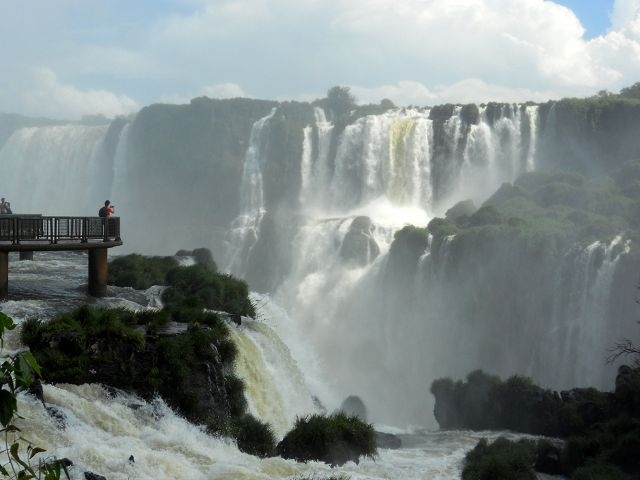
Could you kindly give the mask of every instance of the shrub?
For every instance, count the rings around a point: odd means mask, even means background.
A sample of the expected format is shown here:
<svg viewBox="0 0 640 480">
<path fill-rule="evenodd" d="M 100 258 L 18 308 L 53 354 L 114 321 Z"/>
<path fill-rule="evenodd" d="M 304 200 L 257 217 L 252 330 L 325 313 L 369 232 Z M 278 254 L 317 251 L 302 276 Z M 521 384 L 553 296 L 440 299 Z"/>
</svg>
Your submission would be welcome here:
<svg viewBox="0 0 640 480">
<path fill-rule="evenodd" d="M 146 289 L 154 285 L 161 285 L 165 284 L 165 278 L 168 271 L 178 266 L 178 262 L 172 257 L 148 257 L 137 254 L 132 254 L 116 258 L 109 263 L 109 283 L 121 287 L 131 287 L 135 289 Z"/>
<path fill-rule="evenodd" d="M 316 414 L 297 419 L 293 428 L 277 446 L 278 453 L 284 458 L 289 458 L 305 462 L 311 460 L 323 461 L 332 465 L 341 465 L 351 460 L 358 463 L 361 456 L 373 458 L 377 453 L 375 434 L 372 426 L 364 422 L 355 416 L 348 416 L 342 412 L 338 412 L 328 417 Z"/>
<path fill-rule="evenodd" d="M 513 442 L 501 437 L 489 445 L 485 438 L 481 440 L 466 456 L 462 476 L 462 480 L 535 480 L 536 476 L 532 466 L 535 460 L 535 442 L 524 440 Z"/>
<path fill-rule="evenodd" d="M 274 456 L 276 446 L 275 435 L 272 428 L 268 423 L 262 422 L 250 414 L 246 414 L 233 421 L 233 435 L 236 439 L 239 450 L 249 454 L 264 458 Z"/>
<path fill-rule="evenodd" d="M 228 275 L 213 273 L 201 265 L 193 265 L 186 267 L 177 267 L 167 273 L 166 282 L 169 287 L 163 292 L 162 299 L 167 307 L 180 306 L 186 306 L 192 308 L 205 308 L 225 311 L 233 314 L 255 316 L 255 311 L 248 297 L 248 285 L 243 281 Z"/>
</svg>

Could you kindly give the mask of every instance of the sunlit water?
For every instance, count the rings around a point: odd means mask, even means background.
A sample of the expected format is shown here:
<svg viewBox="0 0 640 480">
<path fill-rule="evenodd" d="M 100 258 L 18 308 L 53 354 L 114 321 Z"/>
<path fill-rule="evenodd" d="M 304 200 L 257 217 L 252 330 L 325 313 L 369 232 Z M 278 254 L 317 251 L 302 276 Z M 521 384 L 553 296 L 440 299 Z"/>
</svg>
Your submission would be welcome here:
<svg viewBox="0 0 640 480">
<path fill-rule="evenodd" d="M 84 471 L 92 471 L 113 480 L 206 479 L 259 479 L 318 478 L 330 475 L 344 475 L 352 479 L 459 479 L 465 453 L 487 434 L 474 432 L 433 432 L 417 427 L 407 430 L 378 426 L 382 430 L 398 434 L 402 439 L 404 447 L 398 450 L 380 449 L 376 459 L 364 459 L 357 465 L 352 462 L 334 470 L 324 463 L 312 462 L 305 464 L 279 458 L 261 459 L 240 452 L 231 440 L 209 436 L 200 426 L 191 424 L 171 411 L 160 398 L 150 403 L 129 394 L 114 392 L 97 384 L 85 385 L 44 385 L 45 402 L 65 415 L 64 427 L 50 415 L 34 397 L 22 394 L 19 398 L 19 412 L 22 418 L 17 422 L 25 438 L 47 449 L 46 455 L 71 458 L 75 465 L 69 470 L 73 480 L 84 479 Z M 265 297 L 253 295 L 261 313 L 259 320 L 245 322 L 241 328 L 233 327 L 233 337 L 239 346 L 238 373 L 245 379 L 251 411 L 272 423 L 281 437 L 296 417 L 319 409 L 312 395 L 331 399 L 329 386 L 320 385 L 318 377 L 313 374 L 313 358 L 300 358 L 307 350 L 303 344 L 286 343 L 277 333 L 278 328 L 288 327 L 278 306 Z M 86 302 L 101 306 L 122 306 L 136 309 L 157 308 L 160 288 L 154 287 L 142 293 L 126 288 L 109 287 L 109 297 L 97 300 L 85 296 L 87 256 L 74 253 L 35 253 L 34 261 L 18 261 L 17 256 L 10 255 L 10 299 L 0 304 L 0 309 L 19 323 L 29 317 L 48 318 Z M 9 332 L 5 340 L 5 353 L 19 349 L 18 333 Z M 295 332 L 290 332 L 285 341 L 295 342 Z M 307 376 L 301 364 L 308 365 L 311 375 Z"/>
</svg>

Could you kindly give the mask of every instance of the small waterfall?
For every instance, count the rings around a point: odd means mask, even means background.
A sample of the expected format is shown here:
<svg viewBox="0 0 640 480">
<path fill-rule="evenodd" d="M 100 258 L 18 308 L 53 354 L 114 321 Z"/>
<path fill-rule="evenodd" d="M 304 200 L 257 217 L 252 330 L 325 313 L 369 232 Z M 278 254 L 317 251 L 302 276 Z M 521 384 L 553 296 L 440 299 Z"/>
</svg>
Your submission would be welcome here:
<svg viewBox="0 0 640 480">
<path fill-rule="evenodd" d="M 293 358 L 289 349 L 264 319 L 256 320 L 244 319 L 240 328 L 231 328 L 232 337 L 240 350 L 236 362 L 236 372 L 245 382 L 245 392 L 251 413 L 272 425 L 277 437 L 282 438 L 292 427 L 297 417 L 319 412 L 298 365 Z"/>
<path fill-rule="evenodd" d="M 303 147 L 301 163 L 301 177 L 300 202 L 303 206 L 308 201 L 306 197 L 310 188 L 312 165 L 312 137 L 313 129 L 310 125 L 303 128 Z"/>
<path fill-rule="evenodd" d="M 407 154 L 409 149 L 410 140 L 413 135 L 416 124 L 415 120 L 410 118 L 397 118 L 391 123 L 390 130 L 389 153 L 389 186 L 386 190 L 389 197 L 393 203 L 401 204 L 405 203 L 413 197 L 413 187 L 412 180 L 417 177 L 409 158 Z"/>
<path fill-rule="evenodd" d="M 535 170 L 536 164 L 535 160 L 536 156 L 537 146 L 538 114 L 538 106 L 530 106 L 532 105 L 526 107 L 525 114 L 528 118 L 529 132 L 529 145 L 526 160 L 526 171 L 529 172 Z"/>
<path fill-rule="evenodd" d="M 260 223 L 265 212 L 264 207 L 262 169 L 264 148 L 267 141 L 268 123 L 277 111 L 275 107 L 268 115 L 255 122 L 251 131 L 249 145 L 246 154 L 240 188 L 240 214 L 232 223 L 229 233 L 229 247 L 225 261 L 225 270 L 243 276 L 245 272 L 245 263 L 252 247 L 257 239 Z"/>
<path fill-rule="evenodd" d="M 128 197 L 127 192 L 127 180 L 129 176 L 129 165 L 131 161 L 127 154 L 128 150 L 129 136 L 130 128 L 134 121 L 130 121 L 124 126 L 120 132 L 114 158 L 113 175 L 114 180 L 111 191 L 110 198 L 119 203 L 123 211 L 131 211 L 131 206 L 125 203 Z"/>
<path fill-rule="evenodd" d="M 323 109 L 319 107 L 314 107 L 314 114 L 315 124 L 311 127 L 305 127 L 305 143 L 303 147 L 302 176 L 300 198 L 302 207 L 306 210 L 324 207 L 326 190 L 332 168 L 329 158 L 332 134 L 334 126 L 326 120 L 326 115 Z"/>
<path fill-rule="evenodd" d="M 101 182 L 101 176 L 94 173 L 100 170 L 100 164 L 105 161 L 101 146 L 108 127 L 99 126 L 64 125 L 58 126 L 23 128 L 14 132 L 0 151 L 0 170 L 2 171 L 3 189 L 2 195 L 12 202 L 13 212 L 18 213 L 39 213 L 53 215 L 94 215 L 98 207 L 95 196 L 96 191 L 109 192 L 110 185 L 105 189 Z"/>
<path fill-rule="evenodd" d="M 571 251 L 565 258 L 557 283 L 554 316 L 553 338 L 548 339 L 552 344 L 557 346 L 555 363 L 562 373 L 555 375 L 556 386 L 561 387 L 577 385 L 594 386 L 598 388 L 610 388 L 614 375 L 606 366 L 607 352 L 619 339 L 608 333 L 609 307 L 610 292 L 616 267 L 621 258 L 630 251 L 630 241 L 625 241 L 623 235 L 618 235 L 608 244 L 597 241 L 582 249 Z"/>
<path fill-rule="evenodd" d="M 403 110 L 365 117 L 346 127 L 339 137 L 333 172 L 329 179 L 324 155 L 323 134 L 330 131 L 329 127 L 319 128 L 318 167 L 314 172 L 312 193 L 304 198 L 314 198 L 316 210 L 342 212 L 363 207 L 382 198 L 394 205 L 419 205 L 424 208 L 424 201 L 431 202 L 430 153 L 432 131 L 429 116 L 415 110 Z M 318 196 L 317 192 L 328 189 L 331 194 Z M 308 184 L 303 181 L 303 189 Z"/>
</svg>

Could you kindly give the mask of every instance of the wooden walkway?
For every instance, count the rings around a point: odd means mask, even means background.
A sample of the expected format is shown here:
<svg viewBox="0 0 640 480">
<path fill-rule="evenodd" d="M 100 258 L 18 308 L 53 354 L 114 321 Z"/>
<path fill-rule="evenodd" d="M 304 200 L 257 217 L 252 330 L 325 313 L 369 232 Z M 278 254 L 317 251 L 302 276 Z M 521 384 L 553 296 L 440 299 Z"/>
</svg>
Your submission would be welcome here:
<svg viewBox="0 0 640 480">
<path fill-rule="evenodd" d="M 0 215 L 0 300 L 8 297 L 8 268 L 9 252 L 20 252 L 20 259 L 32 259 L 32 251 L 54 251 L 85 250 L 89 252 L 88 272 L 89 276 L 89 294 L 93 296 L 102 296 L 106 295 L 107 275 L 107 249 L 122 245 L 119 217 L 102 218 L 98 217 L 84 217 L 25 215 Z"/>
</svg>

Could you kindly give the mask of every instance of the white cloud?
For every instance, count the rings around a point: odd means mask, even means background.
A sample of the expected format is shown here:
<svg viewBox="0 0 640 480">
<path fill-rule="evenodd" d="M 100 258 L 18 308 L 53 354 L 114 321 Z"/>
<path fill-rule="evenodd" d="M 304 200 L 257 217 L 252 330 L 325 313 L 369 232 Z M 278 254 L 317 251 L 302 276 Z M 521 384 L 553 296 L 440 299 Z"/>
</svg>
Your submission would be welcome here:
<svg viewBox="0 0 640 480">
<path fill-rule="evenodd" d="M 611 16 L 612 28 L 607 34 L 593 39 L 587 45 L 588 53 L 600 70 L 602 76 L 605 80 L 601 83 L 601 87 L 612 91 L 616 91 L 623 87 L 633 84 L 640 79 L 640 0 L 616 0 Z"/>
<path fill-rule="evenodd" d="M 125 95 L 118 95 L 105 90 L 81 90 L 73 86 L 61 84 L 52 70 L 41 68 L 35 71 L 31 80 L 31 88 L 23 92 L 22 96 L 27 112 L 33 115 L 40 115 L 63 119 L 78 119 L 85 115 L 96 114 L 102 114 L 108 117 L 114 117 L 118 115 L 125 115 L 139 110 L 139 105 L 132 99 Z"/>
<path fill-rule="evenodd" d="M 536 91 L 526 88 L 516 88 L 490 84 L 480 79 L 470 78 L 448 85 L 443 85 L 430 89 L 422 83 L 413 81 L 400 81 L 393 85 L 384 85 L 370 88 L 354 85 L 349 87 L 359 103 L 377 103 L 384 98 L 391 99 L 397 106 L 422 106 L 446 103 L 485 103 L 490 101 L 503 102 L 518 102 L 535 101 L 540 102 L 560 98 L 561 94 L 552 90 Z"/>
<path fill-rule="evenodd" d="M 207 85 L 202 87 L 198 93 L 192 94 L 165 94 L 160 96 L 159 102 L 173 104 L 185 104 L 190 103 L 191 99 L 201 96 L 205 96 L 211 98 L 216 98 L 221 99 L 242 97 L 245 98 L 251 98 L 251 96 L 245 93 L 239 85 L 234 83 L 221 83 L 223 84 Z"/>
<path fill-rule="evenodd" d="M 613 30 L 622 30 L 627 28 L 632 23 L 637 20 L 640 13 L 640 0 L 616 0 L 614 4 L 612 12 L 610 16 Z"/>
<path fill-rule="evenodd" d="M 108 114 L 136 109 L 138 104 L 156 101 L 183 103 L 199 95 L 222 98 L 241 96 L 307 100 L 318 98 L 332 85 L 349 85 L 361 102 L 376 102 L 386 97 L 399 104 L 433 104 L 441 101 L 540 100 L 562 96 L 590 95 L 604 88 L 614 92 L 640 79 L 640 0 L 616 0 L 611 16 L 612 26 L 608 33 L 588 41 L 579 20 L 571 10 L 548 0 L 180 0 L 147 17 L 143 8 L 131 9 L 125 26 L 119 25 L 115 10 L 107 26 L 96 16 L 87 27 L 74 9 L 85 2 L 65 2 L 61 12 L 56 11 L 54 27 L 39 17 L 36 22 L 48 28 L 45 33 L 19 24 L 26 16 L 13 14 L 11 35 L 0 30 L 0 54 L 9 65 L 4 76 L 12 76 L 10 89 L 0 90 L 0 109 L 51 115 L 63 112 L 68 116 L 94 108 Z M 36 82 L 15 72 L 15 66 L 28 67 L 45 65 L 59 76 Z M 90 85 L 93 80 L 101 83 L 105 90 L 85 90 L 78 85 Z M 37 0 L 25 0 L 13 9 L 26 11 Z M 31 8 L 37 17 L 41 10 Z"/>
<path fill-rule="evenodd" d="M 213 98 L 225 98 L 246 97 L 248 96 L 242 89 L 238 84 L 232 83 L 221 83 L 223 84 L 210 85 L 203 87 L 202 92 L 204 95 Z"/>
<path fill-rule="evenodd" d="M 203 1 L 194 12 L 188 15 L 177 15 L 160 22 L 157 29 L 154 33 L 160 36 L 163 40 L 176 41 L 182 43 L 189 39 L 201 41 L 208 39 L 212 39 L 252 27 L 256 25 L 274 19 L 267 0 L 217 0 L 213 2 Z"/>
<path fill-rule="evenodd" d="M 397 106 L 420 105 L 427 105 L 432 104 L 437 100 L 438 95 L 428 89 L 424 84 L 414 81 L 400 81 L 392 85 L 386 85 L 370 88 L 354 85 L 350 87 L 352 93 L 360 104 L 367 103 L 377 103 L 381 100 L 386 98 L 392 100 Z"/>
</svg>

